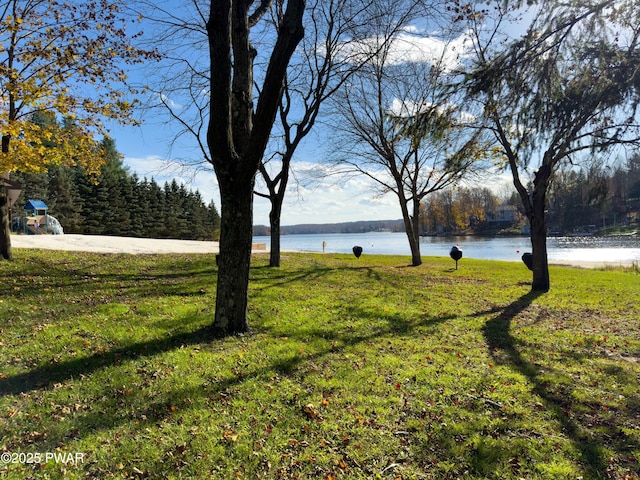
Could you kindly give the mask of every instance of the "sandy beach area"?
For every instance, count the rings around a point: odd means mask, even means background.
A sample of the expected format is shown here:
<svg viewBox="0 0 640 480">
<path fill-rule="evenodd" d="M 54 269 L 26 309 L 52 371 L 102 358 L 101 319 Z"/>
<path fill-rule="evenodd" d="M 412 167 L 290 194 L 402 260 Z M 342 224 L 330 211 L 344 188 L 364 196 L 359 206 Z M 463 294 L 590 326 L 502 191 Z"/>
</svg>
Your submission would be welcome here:
<svg viewBox="0 0 640 480">
<path fill-rule="evenodd" d="M 61 235 L 11 235 L 12 248 L 23 248 L 106 253 L 153 254 L 188 253 L 219 253 L 219 242 L 206 241 L 140 238 L 109 236 L 70 234 Z"/>
</svg>

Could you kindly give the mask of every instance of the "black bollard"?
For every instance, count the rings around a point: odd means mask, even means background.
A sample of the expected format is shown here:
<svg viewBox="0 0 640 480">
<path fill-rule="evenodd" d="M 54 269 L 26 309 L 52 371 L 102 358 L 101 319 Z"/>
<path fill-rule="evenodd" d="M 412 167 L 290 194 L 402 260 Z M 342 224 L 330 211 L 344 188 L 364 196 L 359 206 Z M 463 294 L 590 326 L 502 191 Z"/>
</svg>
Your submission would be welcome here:
<svg viewBox="0 0 640 480">
<path fill-rule="evenodd" d="M 528 269 L 532 271 L 533 269 L 533 260 L 532 253 L 528 252 L 525 252 L 522 256 L 521 258 L 523 262 L 527 267 Z"/>
<path fill-rule="evenodd" d="M 353 254 L 354 254 L 356 258 L 359 258 L 361 255 L 363 251 L 363 248 L 359 246 L 354 246 L 352 250 L 353 250 Z"/>
<path fill-rule="evenodd" d="M 450 251 L 449 253 L 451 258 L 456 261 L 456 271 L 458 268 L 458 262 L 462 257 L 462 250 L 460 250 L 457 246 L 453 246 Z"/>
</svg>

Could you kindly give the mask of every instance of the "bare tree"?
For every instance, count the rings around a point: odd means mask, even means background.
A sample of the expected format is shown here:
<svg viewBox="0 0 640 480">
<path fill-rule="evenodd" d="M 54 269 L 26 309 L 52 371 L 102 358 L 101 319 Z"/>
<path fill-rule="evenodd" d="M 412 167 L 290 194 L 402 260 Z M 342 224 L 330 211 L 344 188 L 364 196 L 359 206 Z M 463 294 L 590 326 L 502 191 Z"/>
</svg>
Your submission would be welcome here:
<svg viewBox="0 0 640 480">
<path fill-rule="evenodd" d="M 376 52 L 368 63 L 355 74 L 336 98 L 335 109 L 342 116 L 341 131 L 342 142 L 337 163 L 343 172 L 365 175 L 378 184 L 380 194 L 393 193 L 398 198 L 412 255 L 412 265 L 417 266 L 422 263 L 419 238 L 420 203 L 427 195 L 455 184 L 470 170 L 483 155 L 484 147 L 481 141 L 481 130 L 472 128 L 473 117 L 460 110 L 452 100 L 445 85 L 445 78 L 458 54 L 452 50 L 453 45 L 431 40 L 418 42 L 419 37 L 407 33 L 389 32 L 388 27 L 381 24 L 382 29 L 360 46 Z M 438 56 L 423 54 L 427 45 L 441 52 Z M 457 37 L 458 49 L 462 48 L 462 37 Z"/>
<path fill-rule="evenodd" d="M 354 30 L 355 23 L 367 5 L 359 0 L 347 2 L 340 0 L 316 0 L 307 7 L 306 34 L 298 54 L 290 66 L 284 85 L 284 93 L 280 104 L 277 119 L 277 131 L 272 136 L 271 151 L 261 163 L 260 170 L 267 192 L 263 193 L 257 188 L 256 195 L 269 199 L 271 206 L 269 217 L 271 242 L 270 249 L 270 266 L 280 267 L 280 226 L 283 203 L 291 172 L 291 163 L 298 146 L 309 133 L 315 124 L 322 106 L 348 76 L 350 69 L 340 68 L 346 65 L 337 55 L 346 35 Z"/>
<path fill-rule="evenodd" d="M 640 138 L 640 129 L 636 117 L 639 102 L 640 44 L 640 7 L 633 1 L 588 1 L 571 4 L 551 0 L 536 2 L 539 8 L 525 34 L 505 47 L 501 44 L 494 48 L 492 42 L 498 38 L 495 31 L 483 34 L 475 28 L 478 63 L 473 73 L 468 76 L 470 94 L 483 102 L 487 124 L 493 132 L 509 169 L 531 227 L 533 262 L 532 290 L 545 292 L 550 288 L 546 242 L 547 228 L 546 214 L 549 187 L 556 172 L 563 164 L 576 162 L 591 153 L 610 149 L 623 144 L 636 144 Z M 509 12 L 497 9 L 495 23 L 500 25 Z M 534 169 L 532 187 L 528 190 L 526 177 L 529 169 Z"/>
<path fill-rule="evenodd" d="M 408 19 L 414 17 L 418 11 L 419 0 L 398 1 L 380 0 L 316 0 L 307 7 L 308 13 L 305 23 L 305 38 L 289 69 L 279 110 L 271 151 L 263 161 L 260 170 L 267 192 L 256 191 L 257 195 L 269 199 L 271 206 L 269 217 L 271 242 L 270 255 L 270 266 L 280 266 L 280 226 L 283 203 L 292 171 L 291 163 L 299 146 L 315 125 L 322 108 L 336 91 L 377 52 L 373 51 L 367 56 L 352 47 L 363 37 L 370 35 L 370 23 L 388 22 L 392 29 L 401 29 Z"/>
</svg>

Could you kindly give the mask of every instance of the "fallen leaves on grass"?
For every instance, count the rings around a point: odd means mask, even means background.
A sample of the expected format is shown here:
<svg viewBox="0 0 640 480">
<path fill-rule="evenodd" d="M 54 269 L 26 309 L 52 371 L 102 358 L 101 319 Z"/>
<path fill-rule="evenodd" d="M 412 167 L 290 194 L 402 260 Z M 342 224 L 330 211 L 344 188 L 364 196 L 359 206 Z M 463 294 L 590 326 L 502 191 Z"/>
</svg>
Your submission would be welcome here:
<svg viewBox="0 0 640 480">
<path fill-rule="evenodd" d="M 311 420 L 323 421 L 322 420 L 322 416 L 319 410 L 311 403 L 308 403 L 310 404 L 306 404 L 303 408 L 303 411 L 307 418 Z"/>
</svg>

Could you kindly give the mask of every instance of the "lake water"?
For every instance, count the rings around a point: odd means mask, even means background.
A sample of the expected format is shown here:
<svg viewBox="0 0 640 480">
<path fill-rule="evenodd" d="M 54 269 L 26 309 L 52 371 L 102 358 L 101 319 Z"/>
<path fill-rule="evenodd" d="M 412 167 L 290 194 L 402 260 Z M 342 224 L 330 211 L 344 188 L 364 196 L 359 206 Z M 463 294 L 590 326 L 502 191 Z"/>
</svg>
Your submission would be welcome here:
<svg viewBox="0 0 640 480">
<path fill-rule="evenodd" d="M 550 262 L 571 261 L 603 262 L 627 264 L 640 261 L 640 234 L 631 236 L 587 237 L 551 237 L 547 238 L 548 257 Z M 283 235 L 280 240 L 282 250 L 323 252 L 323 242 L 326 242 L 325 253 L 351 253 L 354 245 L 362 246 L 364 254 L 378 254 L 411 255 L 406 234 L 386 232 L 371 232 L 359 234 L 317 234 Z M 421 237 L 421 253 L 423 257 L 432 256 L 448 256 L 450 248 L 457 244 L 466 258 L 519 261 L 523 252 L 531 251 L 530 237 L 495 237 L 455 236 L 453 237 Z M 266 243 L 270 248 L 270 238 L 266 236 L 255 236 L 254 242 Z"/>
</svg>

